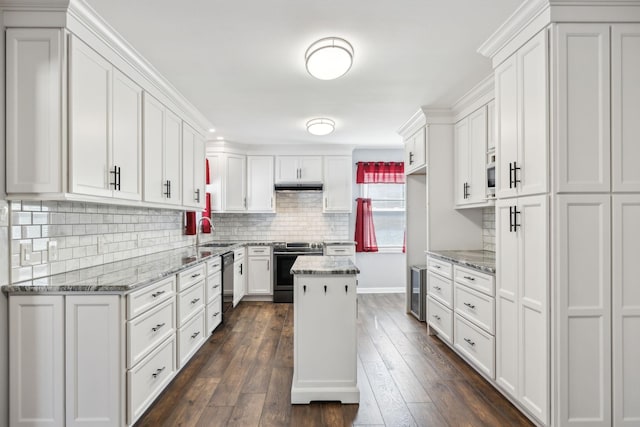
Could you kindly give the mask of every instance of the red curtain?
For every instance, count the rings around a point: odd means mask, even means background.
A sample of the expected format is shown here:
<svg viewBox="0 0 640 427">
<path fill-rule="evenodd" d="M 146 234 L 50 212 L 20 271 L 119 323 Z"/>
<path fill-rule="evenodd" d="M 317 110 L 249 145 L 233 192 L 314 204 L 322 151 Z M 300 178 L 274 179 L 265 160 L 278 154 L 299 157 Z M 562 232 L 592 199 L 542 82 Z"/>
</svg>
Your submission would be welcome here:
<svg viewBox="0 0 640 427">
<path fill-rule="evenodd" d="M 210 193 L 206 191 L 205 196 L 205 201 L 206 205 L 203 214 L 203 216 L 207 217 L 211 220 L 211 204 Z M 210 223 L 206 221 L 202 221 L 201 227 L 202 233 L 211 233 L 211 227 Z M 205 163 L 206 185 L 210 184 L 210 172 L 208 159 L 206 159 Z"/>
<path fill-rule="evenodd" d="M 356 184 L 375 183 L 405 183 L 404 166 L 404 162 L 357 162 Z"/>
<path fill-rule="evenodd" d="M 357 198 L 357 207 L 355 229 L 356 252 L 377 252 L 378 250 L 372 213 L 371 204 L 371 199 L 367 198 Z"/>
</svg>

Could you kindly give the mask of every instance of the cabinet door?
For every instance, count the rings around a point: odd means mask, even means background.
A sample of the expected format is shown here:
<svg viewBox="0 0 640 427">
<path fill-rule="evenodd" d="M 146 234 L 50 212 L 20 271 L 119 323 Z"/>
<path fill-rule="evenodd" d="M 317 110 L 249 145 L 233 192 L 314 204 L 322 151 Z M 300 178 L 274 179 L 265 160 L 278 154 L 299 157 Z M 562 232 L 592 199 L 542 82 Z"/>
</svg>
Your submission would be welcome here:
<svg viewBox="0 0 640 427">
<path fill-rule="evenodd" d="M 513 176 L 520 181 L 515 185 L 520 196 L 547 193 L 548 161 L 548 86 L 548 50 L 547 31 L 542 31 L 521 48 L 517 53 L 518 85 L 518 143 L 517 168 Z"/>
<path fill-rule="evenodd" d="M 516 199 L 496 200 L 495 212 L 496 216 L 496 381 L 500 387 L 510 395 L 517 399 L 518 393 L 518 318 L 518 246 L 517 233 L 513 231 L 513 224 L 512 213 L 516 203 Z"/>
<path fill-rule="evenodd" d="M 353 204 L 352 193 L 352 186 L 354 181 L 352 160 L 351 156 L 324 156 L 324 182 L 323 186 L 324 194 L 323 212 L 351 212 Z"/>
<path fill-rule="evenodd" d="M 299 158 L 300 179 L 298 180 L 301 182 L 323 182 L 322 156 L 306 156 Z"/>
<path fill-rule="evenodd" d="M 28 296 L 9 296 L 9 390 L 9 426 L 64 426 L 64 296 Z"/>
<path fill-rule="evenodd" d="M 234 262 L 234 281 L 233 306 L 235 307 L 241 301 L 244 296 L 246 292 L 246 287 L 245 283 L 246 273 L 245 263 L 244 259 L 239 261 Z"/>
<path fill-rule="evenodd" d="M 469 203 L 467 196 L 467 187 L 470 183 L 469 174 L 469 122 L 467 118 L 457 122 L 454 128 L 455 159 L 455 195 L 456 205 L 463 205 Z"/>
<path fill-rule="evenodd" d="M 496 134 L 496 197 L 501 198 L 516 196 L 516 188 L 513 186 L 511 168 L 518 159 L 518 147 L 517 140 L 518 136 L 517 125 L 518 120 L 517 115 L 518 106 L 517 87 L 517 59 L 515 53 L 495 69 L 495 84 Z"/>
<path fill-rule="evenodd" d="M 242 155 L 229 154 L 225 156 L 226 163 L 225 168 L 226 178 L 223 183 L 224 199 L 223 209 L 227 212 L 239 211 L 242 212 L 246 210 L 246 185 L 245 181 L 246 173 L 246 158 Z"/>
<path fill-rule="evenodd" d="M 181 182 L 182 176 L 182 123 L 181 119 L 170 111 L 165 108 L 165 122 L 164 145 L 163 157 L 164 165 L 164 180 L 170 184 L 168 197 L 166 197 L 165 202 L 176 205 L 182 204 L 182 186 Z"/>
<path fill-rule="evenodd" d="M 62 127 L 63 121 L 62 108 L 65 83 L 64 72 L 64 35 L 61 29 L 28 28 L 30 29 L 6 29 L 6 181 L 7 193 L 42 193 L 63 191 L 64 160 L 62 156 Z"/>
<path fill-rule="evenodd" d="M 151 202 L 163 203 L 166 189 L 163 177 L 164 169 L 163 165 L 164 115 L 164 106 L 154 98 L 145 93 L 144 98 L 143 123 L 144 131 L 143 136 L 144 168 L 144 201 Z"/>
<path fill-rule="evenodd" d="M 274 179 L 274 160 L 273 156 L 247 156 L 247 210 L 251 212 L 275 212 Z"/>
<path fill-rule="evenodd" d="M 223 189 L 224 170 L 223 172 L 224 164 L 224 155 L 220 154 L 207 155 L 210 172 L 210 183 L 207 187 L 207 192 L 210 192 L 211 202 L 211 211 L 222 211 L 223 207 L 222 198 L 223 200 Z"/>
<path fill-rule="evenodd" d="M 567 426 L 577 425 L 611 426 L 611 290 L 611 195 L 562 195 L 557 197 L 556 214 L 556 254 L 557 262 L 555 282 L 558 316 L 557 330 L 558 356 L 556 377 L 558 382 L 557 407 L 559 411 L 558 425 Z"/>
<path fill-rule="evenodd" d="M 469 144 L 468 153 L 469 157 L 468 161 L 469 167 L 468 177 L 469 183 L 467 191 L 468 195 L 467 201 L 471 203 L 481 203 L 485 202 L 486 194 L 486 163 L 487 141 L 487 112 L 486 107 L 483 107 L 470 115 L 468 123 L 469 129 Z"/>
<path fill-rule="evenodd" d="M 206 205 L 206 150 L 204 138 L 196 132 L 194 140 L 193 169 L 193 175 L 194 187 L 198 197 L 197 201 L 195 206 L 203 210 L 205 209 Z"/>
<path fill-rule="evenodd" d="M 196 194 L 194 183 L 194 172 L 193 168 L 194 164 L 195 140 L 195 133 L 187 124 L 183 124 L 182 143 L 182 159 L 183 163 L 182 167 L 183 175 L 182 180 L 183 198 L 183 205 L 185 206 L 192 207 L 197 206 L 197 200 L 198 194 Z"/>
<path fill-rule="evenodd" d="M 69 41 L 70 45 L 69 95 L 70 151 L 70 192 L 97 196 L 110 197 L 114 188 L 114 174 L 110 174 L 110 148 L 112 67 L 110 63 L 78 39 L 71 37 Z"/>
<path fill-rule="evenodd" d="M 426 129 L 427 128 L 423 127 L 415 133 L 413 137 L 414 141 L 415 160 L 417 167 L 423 167 L 426 163 Z"/>
<path fill-rule="evenodd" d="M 640 264 L 637 257 L 640 252 L 640 195 L 613 195 L 613 231 L 612 264 L 613 314 L 613 392 L 614 426 L 636 426 L 640 424 L 640 363 L 640 342 L 637 335 L 640 330 L 640 288 L 637 281 L 640 276 Z"/>
<path fill-rule="evenodd" d="M 272 294 L 271 287 L 271 257 L 267 256 L 255 256 L 253 257 L 249 257 L 249 268 L 247 281 L 248 287 L 248 294 L 267 295 Z"/>
<path fill-rule="evenodd" d="M 610 48 L 609 24 L 563 24 L 557 26 L 557 50 L 556 55 L 557 85 L 562 90 L 557 90 L 558 95 L 555 124 L 557 128 L 554 133 L 558 138 L 555 156 L 557 182 L 556 187 L 558 192 L 598 192 L 610 190 Z"/>
<path fill-rule="evenodd" d="M 495 100 L 493 100 L 487 104 L 487 151 L 495 150 Z"/>
<path fill-rule="evenodd" d="M 415 169 L 415 140 L 411 137 L 404 141 L 404 156 L 405 170 L 405 174 L 409 174 L 411 172 Z"/>
<path fill-rule="evenodd" d="M 612 169 L 613 191 L 640 191 L 640 119 L 640 61 L 640 24 L 617 24 L 612 26 L 611 55 L 611 82 L 612 156 Z"/>
<path fill-rule="evenodd" d="M 549 410 L 549 383 L 550 367 L 548 362 L 549 352 L 549 314 L 548 301 L 549 277 L 548 270 L 549 246 L 548 241 L 549 231 L 549 219 L 547 195 L 518 198 L 516 221 L 518 225 L 516 233 L 518 240 L 517 256 L 518 272 L 518 329 L 519 389 L 518 398 L 523 405 L 544 424 L 548 426 Z"/>
<path fill-rule="evenodd" d="M 65 312 L 66 396 L 66 426 L 111 426 L 121 424 L 121 387 L 125 372 L 120 363 L 122 349 L 120 331 L 123 316 L 120 312 L 120 297 L 116 295 L 98 296 L 97 295 L 65 296 Z"/>
<path fill-rule="evenodd" d="M 299 177 L 299 173 L 298 158 L 294 156 L 276 156 L 276 172 L 275 179 L 276 183 L 287 183 L 294 182 L 298 181 Z"/>
<path fill-rule="evenodd" d="M 112 136 L 112 158 L 110 170 L 117 166 L 119 175 L 117 179 L 118 186 L 114 192 L 114 197 L 133 200 L 140 200 L 142 195 L 142 163 L 141 159 L 142 145 L 142 89 L 130 79 L 115 68 L 113 74 L 113 86 L 112 103 L 113 107 Z"/>
</svg>

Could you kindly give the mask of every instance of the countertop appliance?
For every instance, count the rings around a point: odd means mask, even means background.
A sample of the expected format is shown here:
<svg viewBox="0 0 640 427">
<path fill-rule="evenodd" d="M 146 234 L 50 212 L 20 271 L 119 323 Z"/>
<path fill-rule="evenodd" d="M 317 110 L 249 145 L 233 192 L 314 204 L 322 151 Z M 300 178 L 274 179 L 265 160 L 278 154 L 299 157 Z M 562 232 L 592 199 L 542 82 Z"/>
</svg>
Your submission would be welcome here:
<svg viewBox="0 0 640 427">
<path fill-rule="evenodd" d="M 230 251 L 222 254 L 222 321 L 225 322 L 225 317 L 233 306 L 234 278 L 234 251 Z"/>
<path fill-rule="evenodd" d="M 415 265 L 411 267 L 411 312 L 418 320 L 425 321 L 426 317 L 425 303 L 426 293 L 426 273 L 427 269 L 426 265 Z"/>
<path fill-rule="evenodd" d="M 323 244 L 320 242 L 278 242 L 273 245 L 274 262 L 275 266 L 274 271 L 274 295 L 273 302 L 293 303 L 293 276 L 290 271 L 298 256 L 315 255 L 323 255 Z"/>
</svg>

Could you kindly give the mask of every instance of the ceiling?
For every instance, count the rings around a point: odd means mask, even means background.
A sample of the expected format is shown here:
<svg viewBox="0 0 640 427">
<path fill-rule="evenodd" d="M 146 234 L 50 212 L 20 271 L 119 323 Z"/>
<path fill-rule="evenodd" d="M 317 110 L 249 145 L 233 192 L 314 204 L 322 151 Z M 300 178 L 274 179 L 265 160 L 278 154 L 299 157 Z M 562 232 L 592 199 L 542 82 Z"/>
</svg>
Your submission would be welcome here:
<svg viewBox="0 0 640 427">
<path fill-rule="evenodd" d="M 491 72 L 490 60 L 475 51 L 517 8 L 522 0 L 188 0 L 86 0 L 100 15 L 167 78 L 216 128 L 215 136 L 222 136 L 228 141 L 250 144 L 331 143 L 372 147 L 399 144 L 398 128 L 421 106 L 449 106 Z M 346 75 L 334 81 L 316 80 L 307 73 L 304 64 L 304 52 L 311 43 L 325 36 L 344 37 L 355 47 L 354 65 Z M 307 134 L 304 123 L 314 117 L 328 117 L 336 121 L 336 132 L 322 138 Z"/>
</svg>

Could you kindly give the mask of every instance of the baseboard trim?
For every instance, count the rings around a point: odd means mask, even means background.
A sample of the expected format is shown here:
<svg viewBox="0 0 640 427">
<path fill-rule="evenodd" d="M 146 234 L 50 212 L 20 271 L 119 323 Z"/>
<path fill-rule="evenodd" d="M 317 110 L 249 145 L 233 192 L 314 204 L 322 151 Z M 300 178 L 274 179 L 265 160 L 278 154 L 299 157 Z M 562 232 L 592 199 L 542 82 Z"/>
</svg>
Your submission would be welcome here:
<svg viewBox="0 0 640 427">
<path fill-rule="evenodd" d="M 366 288 L 358 287 L 357 292 L 359 294 L 373 294 L 396 293 L 405 293 L 406 291 L 405 287 L 384 287 Z"/>
</svg>

